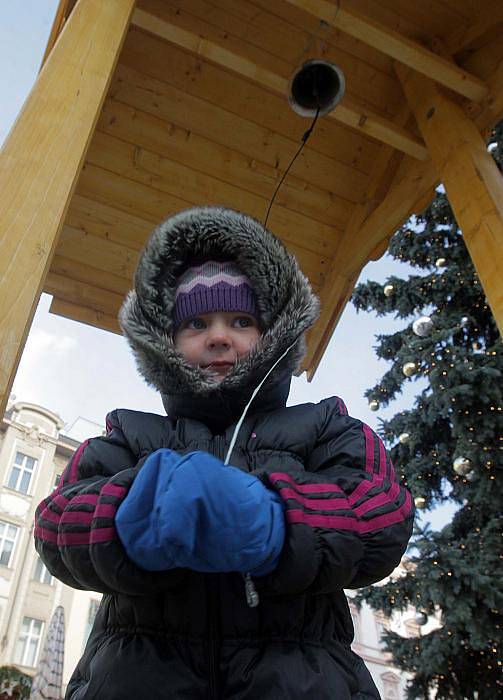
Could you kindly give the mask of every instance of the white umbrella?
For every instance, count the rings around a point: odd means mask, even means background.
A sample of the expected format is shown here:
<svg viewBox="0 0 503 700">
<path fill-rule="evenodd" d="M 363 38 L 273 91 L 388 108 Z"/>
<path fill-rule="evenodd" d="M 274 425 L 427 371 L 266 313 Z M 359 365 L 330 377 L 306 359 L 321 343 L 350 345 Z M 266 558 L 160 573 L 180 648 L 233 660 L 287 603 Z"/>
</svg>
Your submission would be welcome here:
<svg viewBox="0 0 503 700">
<path fill-rule="evenodd" d="M 55 610 L 50 623 L 43 651 L 34 677 L 30 696 L 30 700 L 61 700 L 62 694 L 62 681 L 64 654 L 64 643 L 65 633 L 64 610 L 62 606 L 58 606 Z"/>
</svg>

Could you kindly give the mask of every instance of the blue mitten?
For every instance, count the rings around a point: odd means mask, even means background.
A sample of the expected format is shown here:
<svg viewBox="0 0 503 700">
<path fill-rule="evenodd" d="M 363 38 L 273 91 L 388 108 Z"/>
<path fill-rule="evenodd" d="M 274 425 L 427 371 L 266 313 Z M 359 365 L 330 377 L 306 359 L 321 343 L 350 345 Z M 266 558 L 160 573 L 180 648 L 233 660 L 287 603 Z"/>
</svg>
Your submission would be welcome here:
<svg viewBox="0 0 503 700">
<path fill-rule="evenodd" d="M 164 448 L 150 454 L 137 475 L 128 495 L 118 509 L 115 521 L 119 536 L 130 558 L 139 566 L 147 570 L 165 570 L 180 567 L 206 572 L 249 572 L 256 576 L 266 575 L 276 567 L 283 544 L 285 533 L 284 514 L 282 500 L 275 492 L 267 489 L 259 479 L 234 467 L 225 465 L 218 459 L 205 452 L 193 452 L 184 456 Z"/>
</svg>

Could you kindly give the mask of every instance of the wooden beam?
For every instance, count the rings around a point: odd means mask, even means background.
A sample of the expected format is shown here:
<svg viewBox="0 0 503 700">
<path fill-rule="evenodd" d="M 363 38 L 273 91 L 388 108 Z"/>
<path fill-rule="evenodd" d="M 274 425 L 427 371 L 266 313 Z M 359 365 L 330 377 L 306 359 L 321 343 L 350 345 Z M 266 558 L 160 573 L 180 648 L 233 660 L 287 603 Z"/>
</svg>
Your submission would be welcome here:
<svg viewBox="0 0 503 700">
<path fill-rule="evenodd" d="M 476 126 L 466 115 L 458 104 L 452 101 L 434 82 L 398 64 L 397 72 L 402 83 L 407 99 L 426 142 L 433 161 L 444 186 L 466 244 L 499 328 L 503 332 L 503 179 Z"/>
<path fill-rule="evenodd" d="M 87 0 L 77 4 L 47 60 L 5 144 L 0 157 L 0 308 L 0 413 L 3 413 L 64 218 L 86 150 L 103 102 L 129 22 L 135 0 Z"/>
<path fill-rule="evenodd" d="M 437 171 L 432 162 L 420 163 L 404 156 L 399 168 L 388 160 L 392 150 L 383 145 L 370 177 L 368 192 L 354 212 L 327 273 L 325 283 L 319 294 L 322 304 L 320 319 L 311 332 L 307 354 L 303 364 L 309 380 L 313 377 L 353 288 L 349 279 L 341 276 L 341 270 L 354 268 L 352 274 L 355 281 L 364 265 L 377 254 L 382 254 L 395 230 L 414 213 L 422 212 L 434 196 L 435 188 L 440 179 Z M 477 128 L 485 134 L 503 117 L 503 62 L 493 75 L 488 76 L 487 82 L 490 88 L 490 95 L 479 104 L 469 103 L 465 105 L 465 112 L 469 117 L 475 109 Z M 404 124 L 410 108 L 405 104 L 402 114 L 398 116 L 398 123 Z M 359 244 L 355 251 L 352 238 L 358 236 Z M 344 256 L 346 251 L 352 251 L 351 257 Z"/>
<path fill-rule="evenodd" d="M 360 230 L 365 220 L 385 196 L 390 186 L 402 154 L 383 144 L 370 176 L 367 189 L 359 204 L 355 207 L 336 252 L 328 268 L 325 281 L 320 293 L 321 311 L 319 319 L 311 331 L 308 349 L 302 368 L 306 369 L 308 381 L 312 379 L 322 358 L 359 275 L 360 270 L 354 268 L 348 278 L 340 261 L 341 250 L 354 249 L 353 239 L 357 236 L 361 240 Z M 368 254 L 367 260 L 379 257 L 385 252 L 388 244 L 388 236 L 379 242 Z M 395 121 L 401 126 L 406 124 L 410 114 L 408 106 L 404 103 Z"/>
<path fill-rule="evenodd" d="M 267 69 L 200 36 L 169 23 L 143 10 L 138 9 L 133 14 L 132 23 L 139 28 L 174 44 L 261 85 L 275 93 L 286 96 L 288 92 L 288 80 L 282 76 L 278 75 Z M 377 140 L 388 144 L 420 160 L 427 160 L 426 148 L 416 136 L 395 126 L 392 122 L 355 103 L 347 97 L 327 117 L 340 122 Z"/>
<path fill-rule="evenodd" d="M 488 88 L 479 78 L 462 69 L 453 62 L 440 56 L 390 28 L 371 19 L 351 8 L 345 0 L 338 0 L 337 4 L 323 0 L 287 0 L 287 1 L 326 22 L 332 26 L 352 36 L 410 67 L 469 99 L 479 101 L 488 94 Z"/>
<path fill-rule="evenodd" d="M 67 318 L 71 320 L 93 326 L 101 330 L 106 330 L 121 335 L 122 333 L 116 316 L 107 314 L 97 310 L 79 306 L 70 302 L 61 299 L 57 297 L 53 297 L 49 310 L 50 312 Z"/>
</svg>

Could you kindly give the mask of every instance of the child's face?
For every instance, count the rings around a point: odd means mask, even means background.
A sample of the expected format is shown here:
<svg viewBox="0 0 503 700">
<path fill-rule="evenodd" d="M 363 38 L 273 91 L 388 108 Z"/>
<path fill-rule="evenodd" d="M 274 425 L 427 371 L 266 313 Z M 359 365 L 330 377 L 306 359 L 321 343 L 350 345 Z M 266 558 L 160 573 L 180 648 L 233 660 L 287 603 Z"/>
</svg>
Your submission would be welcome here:
<svg viewBox="0 0 503 700">
<path fill-rule="evenodd" d="M 174 338 L 176 347 L 191 366 L 209 369 L 214 374 L 216 381 L 220 382 L 232 369 L 234 365 L 238 360 L 247 356 L 260 337 L 260 333 L 257 321 L 253 316 L 240 312 L 215 312 L 200 315 L 185 320 L 176 331 Z"/>
</svg>

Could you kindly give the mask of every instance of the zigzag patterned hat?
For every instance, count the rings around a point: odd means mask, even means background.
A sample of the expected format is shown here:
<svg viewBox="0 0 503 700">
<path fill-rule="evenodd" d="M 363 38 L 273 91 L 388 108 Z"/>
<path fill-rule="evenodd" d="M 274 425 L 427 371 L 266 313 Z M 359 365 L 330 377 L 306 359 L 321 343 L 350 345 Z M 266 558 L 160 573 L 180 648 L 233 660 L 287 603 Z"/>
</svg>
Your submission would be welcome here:
<svg viewBox="0 0 503 700">
<path fill-rule="evenodd" d="M 188 267 L 178 280 L 175 292 L 175 300 L 172 314 L 174 330 L 176 330 L 185 319 L 202 314 L 216 312 L 242 312 L 258 317 L 258 313 L 255 296 L 249 279 L 232 260 L 220 261 L 211 259 L 199 264 Z"/>
</svg>

